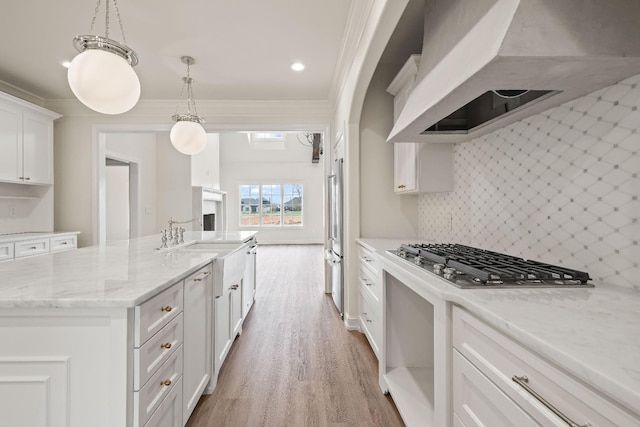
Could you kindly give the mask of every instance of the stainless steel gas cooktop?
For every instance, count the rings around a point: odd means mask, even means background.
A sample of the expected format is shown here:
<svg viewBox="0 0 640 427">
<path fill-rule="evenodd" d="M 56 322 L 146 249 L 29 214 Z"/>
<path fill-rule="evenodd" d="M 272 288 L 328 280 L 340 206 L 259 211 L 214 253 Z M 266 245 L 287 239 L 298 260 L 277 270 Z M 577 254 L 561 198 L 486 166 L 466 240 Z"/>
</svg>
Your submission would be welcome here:
<svg viewBox="0 0 640 427">
<path fill-rule="evenodd" d="M 586 288 L 594 286 L 586 282 L 590 280 L 588 273 L 494 252 L 457 244 L 403 244 L 396 250 L 387 251 L 425 270 L 439 275 L 456 286 L 462 288 Z"/>
</svg>

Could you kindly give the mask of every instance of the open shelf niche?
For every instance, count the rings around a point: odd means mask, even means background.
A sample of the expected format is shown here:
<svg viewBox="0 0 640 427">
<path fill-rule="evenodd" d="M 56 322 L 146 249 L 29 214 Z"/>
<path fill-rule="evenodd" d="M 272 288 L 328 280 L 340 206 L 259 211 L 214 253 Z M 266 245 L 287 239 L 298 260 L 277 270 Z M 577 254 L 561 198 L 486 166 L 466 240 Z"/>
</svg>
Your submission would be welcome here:
<svg viewBox="0 0 640 427">
<path fill-rule="evenodd" d="M 385 272 L 386 294 L 386 316 L 385 320 L 386 334 L 384 378 L 390 393 L 402 417 L 407 425 L 419 425 L 430 426 L 434 425 L 434 306 L 390 274 Z"/>
</svg>

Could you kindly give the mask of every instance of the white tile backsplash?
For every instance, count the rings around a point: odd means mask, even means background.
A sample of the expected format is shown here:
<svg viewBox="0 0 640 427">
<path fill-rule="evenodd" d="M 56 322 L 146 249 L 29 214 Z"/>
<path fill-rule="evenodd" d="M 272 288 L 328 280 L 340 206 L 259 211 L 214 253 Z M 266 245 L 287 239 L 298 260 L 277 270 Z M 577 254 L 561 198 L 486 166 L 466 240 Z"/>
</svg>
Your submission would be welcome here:
<svg viewBox="0 0 640 427">
<path fill-rule="evenodd" d="M 640 110 L 640 74 L 617 84 L 528 118 L 470 142 L 456 145 L 454 159 L 455 191 L 448 193 L 423 194 L 419 198 L 418 208 L 420 237 L 442 242 L 454 242 L 507 253 L 589 272 L 595 284 L 611 284 L 640 289 L 640 201 Z"/>
</svg>

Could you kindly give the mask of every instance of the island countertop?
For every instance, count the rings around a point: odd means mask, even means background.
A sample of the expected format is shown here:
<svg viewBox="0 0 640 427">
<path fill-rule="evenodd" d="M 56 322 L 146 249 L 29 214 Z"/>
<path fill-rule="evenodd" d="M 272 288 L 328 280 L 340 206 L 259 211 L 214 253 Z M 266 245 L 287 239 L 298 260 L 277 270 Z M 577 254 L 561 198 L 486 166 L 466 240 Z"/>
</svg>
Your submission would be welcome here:
<svg viewBox="0 0 640 427">
<path fill-rule="evenodd" d="M 150 236 L 98 246 L 86 247 L 71 251 L 31 257 L 0 263 L 0 308 L 53 308 L 132 307 L 148 299 L 217 258 L 215 253 L 183 252 L 176 250 L 156 250 L 160 243 L 159 236 Z M 210 232 L 185 233 L 185 241 L 207 240 L 224 243 L 242 243 L 250 239 L 256 233 L 225 235 Z"/>
</svg>

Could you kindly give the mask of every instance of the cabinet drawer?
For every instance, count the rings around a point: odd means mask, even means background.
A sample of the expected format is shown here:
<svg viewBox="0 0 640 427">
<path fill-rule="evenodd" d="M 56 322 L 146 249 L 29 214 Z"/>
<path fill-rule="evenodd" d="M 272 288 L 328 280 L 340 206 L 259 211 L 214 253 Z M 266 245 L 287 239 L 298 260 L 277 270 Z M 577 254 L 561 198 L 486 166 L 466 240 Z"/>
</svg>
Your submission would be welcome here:
<svg viewBox="0 0 640 427">
<path fill-rule="evenodd" d="M 139 347 L 183 311 L 183 283 L 182 281 L 166 290 L 140 305 L 135 307 L 135 330 L 134 343 L 135 347 Z"/>
<path fill-rule="evenodd" d="M 381 305 L 382 295 L 382 289 L 381 282 L 365 265 L 359 264 L 359 280 L 361 284 L 371 296 L 377 305 Z"/>
<path fill-rule="evenodd" d="M 157 370 L 176 350 L 183 342 L 183 314 L 180 314 L 145 343 L 142 347 L 134 349 L 134 390 L 139 390 Z"/>
<path fill-rule="evenodd" d="M 50 239 L 50 252 L 58 252 L 77 248 L 77 235 L 65 235 L 67 236 L 54 237 Z"/>
<path fill-rule="evenodd" d="M 453 411 L 465 427 L 481 427 L 485 426 L 498 427 L 510 427 L 515 426 L 524 427 L 529 426 L 534 427 L 540 425 L 530 417 L 512 400 L 505 394 L 463 356 L 457 350 L 453 350 L 452 382 L 453 386 Z"/>
<path fill-rule="evenodd" d="M 151 416 L 159 407 L 165 398 L 178 384 L 182 374 L 183 359 L 182 346 L 179 346 L 176 350 L 161 367 L 140 390 L 133 393 L 133 402 L 134 424 L 138 426 L 144 426 Z M 181 388 L 177 392 L 182 395 Z"/>
<path fill-rule="evenodd" d="M 463 355 L 499 388 L 533 418 L 543 425 L 563 425 L 562 419 L 545 406 L 524 388 L 513 380 L 514 376 L 527 377 L 528 386 L 567 417 L 578 425 L 589 424 L 597 427 L 632 425 L 640 425 L 640 419 L 569 374 L 561 370 L 520 345 L 505 335 L 458 307 L 453 308 L 453 345 Z"/>
<path fill-rule="evenodd" d="M 369 270 L 373 274 L 375 278 L 379 278 L 381 274 L 380 273 L 380 265 L 375 252 L 359 244 L 358 252 L 360 264 Z"/>
<path fill-rule="evenodd" d="M 363 330 L 375 354 L 379 357 L 380 346 L 382 342 L 382 322 L 381 309 L 375 305 L 368 295 L 368 291 L 361 286 L 360 293 L 360 322 Z"/>
<path fill-rule="evenodd" d="M 182 377 L 171 390 L 155 412 L 149 419 L 145 427 L 183 427 L 182 412 L 182 399 L 183 397 L 181 392 L 182 386 Z"/>
<path fill-rule="evenodd" d="M 14 243 L 0 243 L 0 261 L 10 260 L 14 258 Z"/>
<path fill-rule="evenodd" d="M 49 238 L 43 239 L 26 241 L 16 242 L 14 252 L 15 258 L 23 257 L 27 256 L 38 255 L 49 253 Z"/>
</svg>

